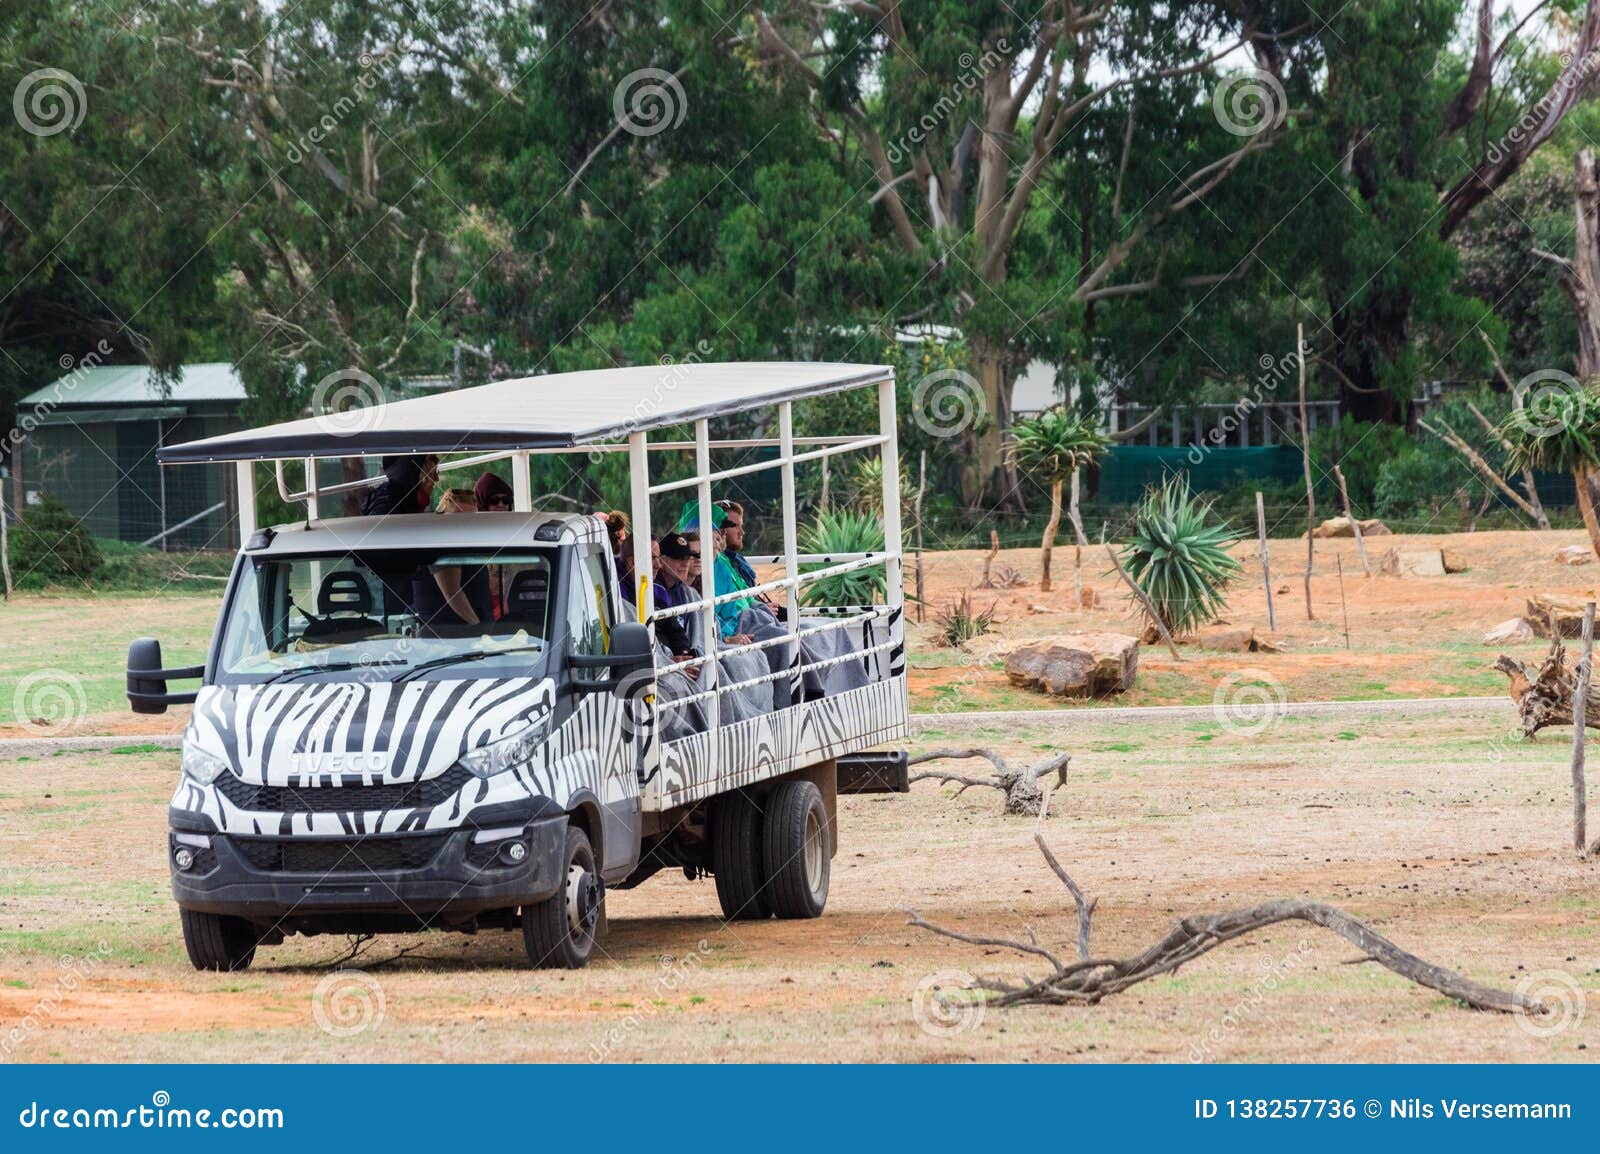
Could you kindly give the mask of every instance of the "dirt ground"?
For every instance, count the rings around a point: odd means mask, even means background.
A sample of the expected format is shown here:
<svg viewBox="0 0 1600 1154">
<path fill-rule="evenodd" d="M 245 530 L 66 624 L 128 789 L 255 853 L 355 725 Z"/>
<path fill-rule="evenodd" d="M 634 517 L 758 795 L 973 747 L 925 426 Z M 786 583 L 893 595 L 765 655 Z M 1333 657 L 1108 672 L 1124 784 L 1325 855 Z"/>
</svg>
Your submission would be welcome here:
<svg viewBox="0 0 1600 1154">
<path fill-rule="evenodd" d="M 1374 560 L 1386 549 L 1447 549 L 1468 568 L 1439 578 L 1364 577 L 1353 540 L 1318 541 L 1312 588 L 1314 621 L 1306 620 L 1303 582 L 1305 543 L 1289 539 L 1270 542 L 1278 630 L 1270 633 L 1255 542 L 1235 547 L 1245 569 L 1229 595 L 1228 620 L 1274 639 L 1282 653 L 1209 654 L 1186 646 L 1178 663 L 1160 645 L 1143 647 L 1137 685 L 1118 705 L 1210 704 L 1219 689 L 1246 677 L 1283 699 L 1300 701 L 1498 695 L 1506 679 L 1488 667 L 1499 651 L 1479 644 L 1486 629 L 1522 612 L 1527 595 L 1537 591 L 1592 598 L 1600 584 L 1600 563 L 1570 568 L 1553 560 L 1559 546 L 1587 543 L 1582 531 L 1498 532 L 1373 538 L 1368 546 Z M 0 736 L 178 733 L 187 721 L 186 707 L 155 717 L 131 715 L 126 708 L 122 670 L 129 641 L 138 636 L 159 636 L 169 665 L 201 661 L 216 618 L 219 593 L 103 596 L 25 594 L 0 607 L 0 666 L 9 674 L 0 685 Z M 977 589 L 983 569 L 982 551 L 931 553 L 924 557 L 924 623 L 909 626 L 913 710 L 937 712 L 1018 709 L 1093 708 L 1096 703 L 1064 703 L 1010 686 L 1003 670 L 1003 653 L 1027 641 L 1082 629 L 1137 633 L 1140 626 L 1102 550 L 1086 551 L 1083 582 L 1101 595 L 1099 609 L 1074 609 L 1073 548 L 1056 548 L 1053 592 L 1040 593 L 1038 550 L 1005 550 L 994 560 L 993 573 L 1015 568 L 1027 584 L 1013 589 Z M 934 616 L 967 592 L 975 609 L 994 608 L 998 620 L 993 633 L 957 650 L 939 646 Z M 11 679 L 39 675 L 31 699 L 44 705 L 23 723 Z M 1544 648 L 1537 642 L 1516 651 L 1531 658 Z M 1336 563 L 1343 566 L 1343 604 Z"/>
<path fill-rule="evenodd" d="M 1310 597 L 1315 620 L 1307 620 L 1304 578 L 1307 553 L 1305 540 L 1272 540 L 1269 549 L 1277 629 L 1270 631 L 1258 546 L 1253 538 L 1232 548 L 1244 570 L 1229 592 L 1226 620 L 1272 640 L 1283 652 L 1223 654 L 1182 647 L 1183 661 L 1175 661 L 1161 644 L 1143 646 L 1137 686 L 1116 705 L 1210 704 L 1218 686 L 1244 672 L 1271 685 L 1283 700 L 1304 701 L 1491 695 L 1505 692 L 1505 677 L 1488 667 L 1501 648 L 1484 648 L 1480 638 L 1492 626 L 1523 613 L 1526 597 L 1535 592 L 1593 598 L 1600 583 L 1600 564 L 1569 567 L 1554 560 L 1559 547 L 1588 544 L 1583 531 L 1499 532 L 1382 536 L 1365 542 L 1374 568 L 1384 551 L 1446 550 L 1466 569 L 1437 578 L 1365 577 L 1354 539 L 1317 540 Z M 1014 568 L 1026 584 L 1012 589 L 981 589 L 984 551 L 929 553 L 924 559 L 924 623 L 910 626 L 913 708 L 940 711 L 1039 708 L 1060 704 L 1008 685 L 1002 655 L 1020 643 L 1082 629 L 1138 634 L 1143 624 L 1101 546 L 1083 551 L 1082 582 L 1100 596 L 1099 608 L 1075 608 L 1074 548 L 1059 545 L 1054 552 L 1052 593 L 1039 592 L 1039 550 L 1003 550 L 993 562 L 992 575 Z M 993 635 L 969 643 L 965 652 L 938 645 L 936 615 L 967 593 L 975 610 L 993 608 L 998 620 Z M 1543 642 L 1510 650 L 1526 657 L 1543 652 Z"/>
<path fill-rule="evenodd" d="M 818 922 L 722 923 L 711 883 L 664 876 L 610 898 L 610 934 L 589 970 L 563 974 L 525 969 L 518 935 L 380 937 L 344 968 L 345 939 L 289 939 L 240 975 L 197 975 L 185 960 L 166 881 L 164 809 L 177 770 L 173 753 L 73 754 L 0 762 L 0 1053 L 13 1060 L 210 1061 L 975 1061 L 1584 1061 L 1600 1050 L 1600 865 L 1570 854 L 1565 734 L 1531 745 L 1506 740 L 1510 704 L 1452 716 L 1404 705 L 1382 715 L 1291 717 L 1231 727 L 1209 717 L 1128 722 L 1084 711 L 986 729 L 971 723 L 921 734 L 920 745 L 992 743 L 1023 760 L 1063 744 L 1075 752 L 1069 786 L 1055 795 L 1042 832 L 1097 905 L 1095 953 L 1128 955 L 1155 941 L 1175 917 L 1296 895 L 1337 903 L 1414 953 L 1488 983 L 1566 991 L 1571 1010 L 1556 1029 L 1464 1008 L 1356 958 L 1351 946 L 1310 925 L 1281 924 L 1093 1008 L 939 1010 L 925 991 L 960 987 L 971 974 L 1021 975 L 1028 960 L 933 937 L 906 925 L 905 907 L 969 934 L 1014 936 L 1030 926 L 1045 943 L 1071 953 L 1073 907 L 1031 843 L 1038 822 L 1001 816 L 998 794 L 917 784 L 909 796 L 844 798 L 829 908 Z"/>
</svg>

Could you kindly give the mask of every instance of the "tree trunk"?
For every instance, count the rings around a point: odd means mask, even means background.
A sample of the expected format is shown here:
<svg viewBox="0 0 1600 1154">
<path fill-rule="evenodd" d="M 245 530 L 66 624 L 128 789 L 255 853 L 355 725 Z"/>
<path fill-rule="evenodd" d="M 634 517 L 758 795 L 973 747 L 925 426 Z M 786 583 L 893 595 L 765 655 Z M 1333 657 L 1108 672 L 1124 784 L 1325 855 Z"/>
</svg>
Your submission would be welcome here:
<svg viewBox="0 0 1600 1154">
<path fill-rule="evenodd" d="M 1009 351 L 1002 346 L 976 339 L 972 344 L 973 366 L 981 397 L 974 397 L 973 422 L 967 433 L 967 459 L 961 470 L 962 499 L 970 507 L 977 507 L 987 502 L 993 506 L 1020 507 L 1020 498 L 1013 470 L 1007 462 L 1005 451 L 1005 436 L 1010 426 L 1012 368 Z"/>
<path fill-rule="evenodd" d="M 1062 505 L 1063 479 L 1059 476 L 1052 478 L 1051 489 L 1051 512 L 1043 533 L 1041 545 L 1041 574 L 1040 589 L 1043 593 L 1052 591 L 1051 568 L 1053 545 L 1060 521 Z"/>
<path fill-rule="evenodd" d="M 1600 559 L 1600 520 L 1597 516 L 1595 505 L 1595 487 L 1596 473 L 1588 468 L 1577 468 L 1573 474 L 1577 503 L 1594 552 Z"/>
</svg>

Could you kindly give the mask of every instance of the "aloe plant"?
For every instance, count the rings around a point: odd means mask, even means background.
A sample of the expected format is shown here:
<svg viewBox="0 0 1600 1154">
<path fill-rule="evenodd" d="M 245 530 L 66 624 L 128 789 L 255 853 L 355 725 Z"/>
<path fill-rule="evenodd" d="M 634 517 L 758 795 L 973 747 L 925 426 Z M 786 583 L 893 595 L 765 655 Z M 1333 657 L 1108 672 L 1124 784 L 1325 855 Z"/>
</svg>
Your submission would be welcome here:
<svg viewBox="0 0 1600 1154">
<path fill-rule="evenodd" d="M 1212 520 L 1211 502 L 1196 498 L 1183 476 L 1173 476 L 1149 490 L 1135 514 L 1131 540 L 1121 555 L 1126 568 L 1173 636 L 1187 634 L 1217 618 L 1225 605 L 1224 588 L 1240 571 L 1240 563 L 1227 552 L 1227 546 L 1239 538 L 1226 523 Z"/>
<path fill-rule="evenodd" d="M 854 553 L 880 552 L 885 548 L 882 524 L 874 514 L 843 508 L 821 511 L 812 525 L 801 534 L 801 551 L 825 556 Z M 886 591 L 886 574 L 883 566 L 869 566 L 846 573 L 825 577 L 802 587 L 802 601 L 809 605 L 865 605 L 883 599 Z M 827 563 L 811 563 L 799 567 L 805 572 L 827 567 Z"/>
</svg>

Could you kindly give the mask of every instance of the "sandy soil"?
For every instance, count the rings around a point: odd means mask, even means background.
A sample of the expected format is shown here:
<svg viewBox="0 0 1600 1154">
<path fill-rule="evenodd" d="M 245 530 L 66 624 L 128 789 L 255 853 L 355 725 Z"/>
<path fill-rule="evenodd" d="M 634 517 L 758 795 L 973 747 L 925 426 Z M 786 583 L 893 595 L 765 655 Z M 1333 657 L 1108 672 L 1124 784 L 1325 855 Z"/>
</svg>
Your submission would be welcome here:
<svg viewBox="0 0 1600 1154">
<path fill-rule="evenodd" d="M 1600 913 L 1595 866 L 1569 854 L 1565 743 L 1513 744 L 1501 736 L 1510 713 L 1428 717 L 1402 708 L 1381 718 L 1284 718 L 1259 733 L 1193 717 L 1128 724 L 1081 713 L 988 729 L 925 733 L 925 743 L 992 742 L 1022 760 L 1063 743 L 1075 751 L 1071 785 L 1056 796 L 1042 830 L 1098 906 L 1095 952 L 1127 955 L 1154 941 L 1175 916 L 1296 895 L 1336 902 L 1425 958 L 1508 987 L 1539 973 L 1596 1012 L 1544 1036 L 1514 1018 L 1468 1011 L 1371 965 L 1349 965 L 1355 950 L 1313 926 L 1280 925 L 1094 1008 L 962 1010 L 941 1025 L 918 988 L 960 986 L 970 974 L 1020 975 L 1027 959 L 935 938 L 905 925 L 904 907 L 968 933 L 1014 936 L 1030 925 L 1043 941 L 1070 953 L 1072 905 L 1033 847 L 1034 821 L 1000 816 L 998 795 L 917 785 L 910 796 L 845 798 L 829 910 L 818 922 L 722 923 L 711 884 L 666 876 L 612 897 L 610 934 L 589 970 L 567 974 L 526 970 L 517 934 L 395 936 L 370 942 L 351 970 L 337 967 L 344 939 L 289 939 L 240 975 L 199 975 L 186 964 L 166 887 L 164 808 L 176 770 L 171 754 L 69 755 L 0 764 L 0 1054 L 30 1060 L 712 1060 L 1335 1060 L 1584 1061 L 1600 1048 Z"/>
</svg>

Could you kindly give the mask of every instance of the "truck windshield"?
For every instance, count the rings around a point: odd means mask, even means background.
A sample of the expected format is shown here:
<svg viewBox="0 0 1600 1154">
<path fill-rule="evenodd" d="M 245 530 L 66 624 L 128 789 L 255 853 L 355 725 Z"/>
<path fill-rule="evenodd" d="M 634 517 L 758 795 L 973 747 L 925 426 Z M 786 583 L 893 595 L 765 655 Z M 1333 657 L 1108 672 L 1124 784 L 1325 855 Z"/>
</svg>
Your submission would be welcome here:
<svg viewBox="0 0 1600 1154">
<path fill-rule="evenodd" d="M 229 599 L 218 664 L 218 680 L 227 683 L 319 680 L 393 680 L 401 678 L 530 676 L 544 667 L 554 555 L 530 549 L 488 552 L 385 550 L 317 556 L 249 559 Z"/>
</svg>

